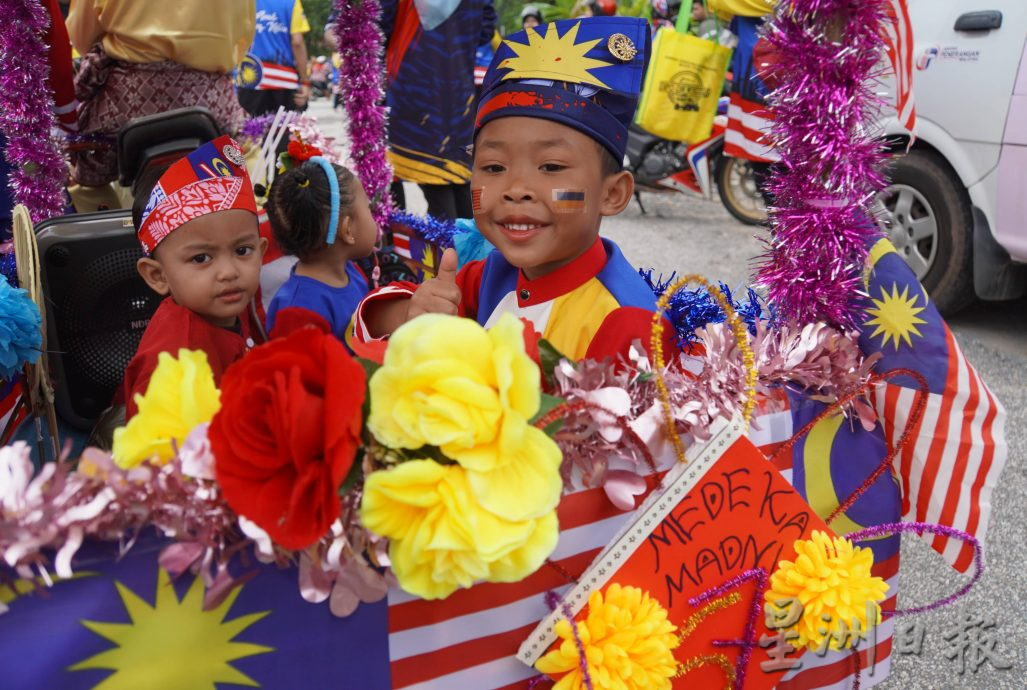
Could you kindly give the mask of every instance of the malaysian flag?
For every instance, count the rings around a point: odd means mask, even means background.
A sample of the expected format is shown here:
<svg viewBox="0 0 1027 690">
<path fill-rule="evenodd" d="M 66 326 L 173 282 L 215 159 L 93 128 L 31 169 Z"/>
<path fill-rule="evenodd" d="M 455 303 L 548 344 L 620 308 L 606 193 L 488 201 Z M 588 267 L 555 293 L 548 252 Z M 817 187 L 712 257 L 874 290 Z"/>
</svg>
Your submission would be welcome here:
<svg viewBox="0 0 1027 690">
<path fill-rule="evenodd" d="M 916 110 L 912 84 L 914 37 L 906 0 L 889 0 L 887 7 L 887 18 L 882 27 L 886 53 L 895 76 L 896 92 L 896 108 L 899 121 L 915 138 L 916 131 Z"/>
<path fill-rule="evenodd" d="M 727 156 L 761 162 L 776 162 L 780 157 L 774 149 L 770 137 L 774 122 L 774 115 L 765 103 L 750 101 L 737 92 L 731 92 L 728 110 L 728 123 L 724 138 L 724 151 Z"/>
<path fill-rule="evenodd" d="M 990 515 L 991 495 L 1007 457 L 1004 435 L 1005 410 L 964 356 L 952 334 L 909 267 L 887 239 L 879 239 L 869 253 L 868 305 L 859 345 L 866 354 L 881 352 L 878 372 L 901 367 L 919 372 L 927 380 L 929 391 L 924 415 L 897 461 L 903 496 L 902 516 L 905 520 L 938 523 L 963 530 L 983 541 Z M 876 391 L 875 404 L 889 440 L 894 443 L 902 433 L 913 406 L 916 391 L 914 382 L 899 378 L 884 384 Z M 924 538 L 957 569 L 965 572 L 973 562 L 973 550 L 961 541 L 927 534 Z"/>
<path fill-rule="evenodd" d="M 22 392 L 23 388 L 21 375 L 19 374 L 6 381 L 0 379 L 0 446 L 6 445 L 10 442 L 19 426 L 27 417 L 27 407 L 19 405 L 22 399 Z"/>
<path fill-rule="evenodd" d="M 737 16 L 732 20 L 731 29 L 738 39 L 731 65 L 733 79 L 728 108 L 728 122 L 724 140 L 724 153 L 729 156 L 761 162 L 773 162 L 779 160 L 770 137 L 774 121 L 773 113 L 766 104 L 767 88 L 759 76 L 753 53 L 765 18 Z"/>
<path fill-rule="evenodd" d="M 582 489 L 564 496 L 558 509 L 561 532 L 559 542 L 547 565 L 517 584 L 485 583 L 456 592 L 445 600 L 425 601 L 394 588 L 389 592 L 389 654 L 393 690 L 528 689 L 539 673 L 515 658 L 519 646 L 549 612 L 544 599 L 547 590 L 563 595 L 632 516 L 615 508 L 602 489 Z M 806 442 L 796 445 L 792 455 L 775 458 L 775 467 L 810 501 L 807 487 L 828 485 L 843 496 L 876 466 L 886 447 L 880 428 L 873 433 L 830 421 L 825 449 L 823 433 L 817 433 L 816 447 Z M 763 399 L 748 436 L 768 457 L 822 409 L 822 405 L 780 389 L 775 396 Z M 802 666 L 782 674 L 776 683 L 778 688 L 829 689 L 851 687 L 853 662 L 850 651 L 802 655 Z M 846 513 L 844 520 L 858 521 L 860 526 L 887 522 L 898 514 L 897 494 L 886 495 L 891 479 L 884 477 Z M 875 555 L 874 574 L 886 580 L 890 587 L 884 610 L 896 609 L 899 560 L 897 537 L 873 543 Z M 860 653 L 864 689 L 884 680 L 889 672 L 893 623 L 887 620 L 877 630 L 873 676 L 866 671 L 870 664 L 865 647 Z M 663 469 L 674 461 L 672 452 L 664 456 Z M 844 532 L 847 523 L 833 526 Z M 826 483 L 824 471 L 832 477 Z"/>
</svg>

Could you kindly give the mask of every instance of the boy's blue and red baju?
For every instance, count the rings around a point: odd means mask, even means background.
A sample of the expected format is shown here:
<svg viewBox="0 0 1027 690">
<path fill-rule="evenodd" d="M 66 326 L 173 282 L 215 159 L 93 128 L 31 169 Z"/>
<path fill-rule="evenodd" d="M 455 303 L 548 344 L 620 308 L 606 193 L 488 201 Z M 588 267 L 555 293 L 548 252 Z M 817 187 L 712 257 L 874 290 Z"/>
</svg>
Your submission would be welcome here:
<svg viewBox="0 0 1027 690">
<path fill-rule="evenodd" d="M 577 259 L 541 278 L 529 281 L 496 250 L 483 260 L 469 262 L 457 273 L 456 282 L 463 295 L 459 315 L 475 319 L 485 327 L 491 327 L 503 313 L 511 313 L 529 322 L 540 337 L 545 339 L 564 355 L 573 360 L 626 356 L 633 342 L 639 340 L 647 348 L 656 298 L 613 241 L 598 238 L 595 244 Z M 411 283 L 400 282 L 391 284 L 374 292 L 362 303 L 355 316 L 356 341 L 364 343 L 374 340 L 366 328 L 362 315 L 365 306 L 375 301 L 410 297 L 417 286 Z M 671 347 L 672 328 L 665 328 L 665 347 Z"/>
</svg>

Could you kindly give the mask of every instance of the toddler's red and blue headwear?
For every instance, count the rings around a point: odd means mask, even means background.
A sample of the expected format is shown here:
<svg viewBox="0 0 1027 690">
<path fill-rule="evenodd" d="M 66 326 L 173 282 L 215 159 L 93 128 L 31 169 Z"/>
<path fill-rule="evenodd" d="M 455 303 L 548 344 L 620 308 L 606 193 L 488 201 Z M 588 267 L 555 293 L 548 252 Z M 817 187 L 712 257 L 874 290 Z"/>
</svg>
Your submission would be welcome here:
<svg viewBox="0 0 1027 690">
<path fill-rule="evenodd" d="M 487 122 L 501 117 L 522 116 L 550 119 L 578 130 L 597 140 L 610 151 L 618 162 L 623 160 L 629 126 L 633 118 L 651 48 L 650 29 L 645 19 L 624 17 L 594 17 L 559 21 L 512 34 L 499 47 L 484 79 L 475 125 L 475 135 Z"/>
<path fill-rule="evenodd" d="M 201 146 L 169 167 L 158 181 L 141 216 L 141 221 L 137 234 L 144 252 L 148 255 L 174 230 L 191 220 L 207 214 L 233 209 L 245 210 L 257 215 L 255 195 L 245 165 L 243 153 L 235 141 L 229 136 L 222 136 Z"/>
</svg>

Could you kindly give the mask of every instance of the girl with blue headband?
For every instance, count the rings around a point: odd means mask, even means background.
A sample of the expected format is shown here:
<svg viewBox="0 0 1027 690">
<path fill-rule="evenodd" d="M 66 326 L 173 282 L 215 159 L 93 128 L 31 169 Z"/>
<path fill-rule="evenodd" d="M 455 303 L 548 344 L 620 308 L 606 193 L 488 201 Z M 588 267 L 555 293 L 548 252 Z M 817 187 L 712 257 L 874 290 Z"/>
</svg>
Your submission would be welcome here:
<svg viewBox="0 0 1027 690">
<path fill-rule="evenodd" d="M 333 164 L 323 157 L 315 156 L 279 175 L 270 188 L 266 208 L 274 238 L 283 251 L 298 258 L 289 278 L 274 296 L 267 311 L 267 330 L 273 337 L 310 322 L 330 331 L 346 344 L 347 327 L 358 304 L 368 292 L 368 279 L 355 262 L 372 254 L 377 235 L 377 227 L 371 213 L 367 196 L 359 180 L 345 167 Z"/>
</svg>

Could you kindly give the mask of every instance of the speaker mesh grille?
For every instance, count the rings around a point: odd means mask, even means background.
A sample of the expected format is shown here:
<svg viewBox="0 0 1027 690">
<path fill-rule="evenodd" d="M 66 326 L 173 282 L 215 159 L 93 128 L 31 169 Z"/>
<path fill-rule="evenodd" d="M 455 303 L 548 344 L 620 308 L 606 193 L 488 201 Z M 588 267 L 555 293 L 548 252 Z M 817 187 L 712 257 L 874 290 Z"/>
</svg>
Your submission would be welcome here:
<svg viewBox="0 0 1027 690">
<path fill-rule="evenodd" d="M 162 298 L 151 291 L 141 279 L 136 269 L 136 262 L 141 252 L 133 247 L 109 252 L 92 261 L 83 269 L 58 310 L 57 328 L 67 367 L 71 367 L 89 383 L 112 393 L 121 381 L 126 367 L 136 351 L 147 322 Z"/>
</svg>

